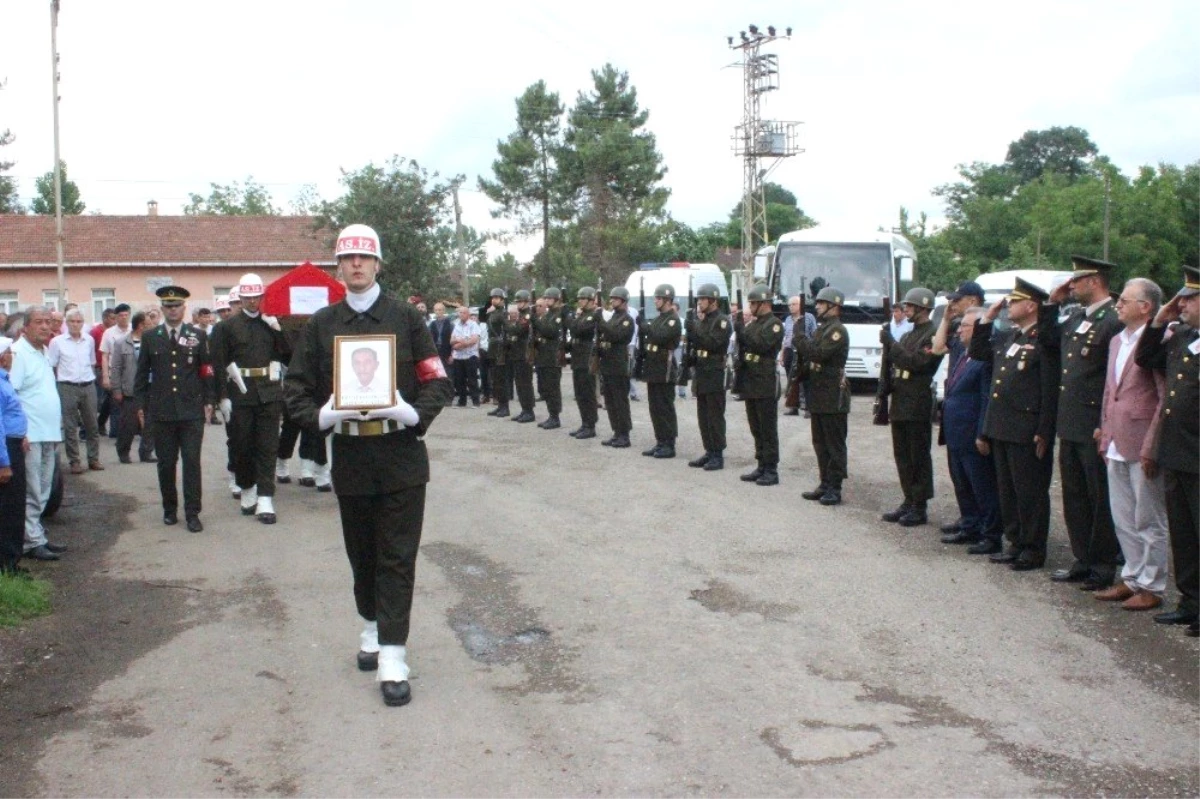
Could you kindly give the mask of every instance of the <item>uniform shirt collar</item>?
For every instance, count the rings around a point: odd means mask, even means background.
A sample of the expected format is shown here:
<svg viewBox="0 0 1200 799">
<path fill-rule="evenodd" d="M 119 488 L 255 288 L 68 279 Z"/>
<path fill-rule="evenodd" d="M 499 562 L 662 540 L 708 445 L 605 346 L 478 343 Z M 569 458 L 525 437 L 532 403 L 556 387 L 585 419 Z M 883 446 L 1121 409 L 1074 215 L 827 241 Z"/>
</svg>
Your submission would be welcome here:
<svg viewBox="0 0 1200 799">
<path fill-rule="evenodd" d="M 1098 310 L 1110 302 L 1110 297 L 1106 297 L 1087 307 L 1085 314 L 1086 318 L 1091 318 Z"/>
</svg>

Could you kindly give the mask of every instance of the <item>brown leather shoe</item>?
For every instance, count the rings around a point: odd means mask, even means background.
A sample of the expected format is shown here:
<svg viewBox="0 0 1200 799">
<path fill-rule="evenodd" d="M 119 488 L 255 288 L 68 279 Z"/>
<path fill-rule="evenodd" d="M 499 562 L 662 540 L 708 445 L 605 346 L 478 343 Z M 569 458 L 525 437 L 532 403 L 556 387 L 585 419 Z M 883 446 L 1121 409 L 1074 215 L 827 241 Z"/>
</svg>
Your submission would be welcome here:
<svg viewBox="0 0 1200 799">
<path fill-rule="evenodd" d="M 1122 602 L 1135 596 L 1136 592 L 1123 582 L 1120 582 L 1115 585 L 1103 590 L 1095 592 L 1093 595 L 1095 599 L 1102 601 L 1115 601 Z"/>
<path fill-rule="evenodd" d="M 1157 595 L 1147 591 L 1139 591 L 1134 596 L 1122 603 L 1121 607 L 1126 610 L 1133 611 L 1140 611 L 1151 610 L 1160 607 L 1162 603 L 1162 599 Z"/>
<path fill-rule="evenodd" d="M 86 469 L 82 465 L 78 463 L 74 463 L 70 465 L 70 473 L 73 475 L 79 475 L 85 473 Z"/>
<path fill-rule="evenodd" d="M 101 462 L 97 461 L 89 461 L 89 469 L 93 471 L 98 471 L 105 470 L 104 466 Z"/>
</svg>

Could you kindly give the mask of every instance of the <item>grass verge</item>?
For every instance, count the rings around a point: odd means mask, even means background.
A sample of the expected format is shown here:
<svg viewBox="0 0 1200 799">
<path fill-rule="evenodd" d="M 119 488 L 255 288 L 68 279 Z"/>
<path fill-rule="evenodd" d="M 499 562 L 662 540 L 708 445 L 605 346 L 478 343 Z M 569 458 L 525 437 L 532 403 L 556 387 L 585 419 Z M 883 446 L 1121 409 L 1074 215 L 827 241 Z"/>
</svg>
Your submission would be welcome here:
<svg viewBox="0 0 1200 799">
<path fill-rule="evenodd" d="M 50 598 L 51 584 L 45 580 L 23 575 L 14 575 L 0 574 L 0 626 L 8 627 L 17 625 L 24 620 L 49 613 L 51 608 Z"/>
</svg>

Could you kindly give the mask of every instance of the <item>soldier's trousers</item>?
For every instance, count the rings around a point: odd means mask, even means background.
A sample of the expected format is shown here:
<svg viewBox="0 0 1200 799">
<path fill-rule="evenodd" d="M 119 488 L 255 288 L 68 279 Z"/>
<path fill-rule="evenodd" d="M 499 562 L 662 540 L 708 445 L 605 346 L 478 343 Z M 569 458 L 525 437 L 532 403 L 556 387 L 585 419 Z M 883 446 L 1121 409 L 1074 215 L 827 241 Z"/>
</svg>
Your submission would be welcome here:
<svg viewBox="0 0 1200 799">
<path fill-rule="evenodd" d="M 932 424 L 927 420 L 918 421 L 891 421 L 894 457 L 905 503 L 910 504 L 922 504 L 933 498 L 934 494 L 932 457 L 931 453 L 932 437 Z"/>
<path fill-rule="evenodd" d="M 1086 567 L 1103 582 L 1109 582 L 1114 578 L 1121 553 L 1110 510 L 1106 467 L 1094 442 L 1080 443 L 1059 439 L 1059 471 L 1062 488 L 1064 518 L 1075 560 Z"/>
<path fill-rule="evenodd" d="M 515 383 L 516 395 L 522 411 L 533 412 L 535 405 L 535 398 L 533 384 L 533 368 L 526 360 L 520 359 L 511 364 L 512 373 Z"/>
<path fill-rule="evenodd" d="M 626 435 L 632 430 L 632 425 L 629 400 L 630 380 L 627 376 L 606 375 L 603 379 L 605 408 L 614 435 Z"/>
<path fill-rule="evenodd" d="M 1194 472 L 1187 472 L 1165 469 L 1166 506 L 1176 584 L 1180 593 L 1179 608 L 1194 614 L 1200 612 L 1200 477 Z"/>
<path fill-rule="evenodd" d="M 119 404 L 119 413 L 118 436 L 116 443 L 116 450 L 119 457 L 129 457 L 134 437 L 140 435 L 140 440 L 138 450 L 140 460 L 145 461 L 154 453 L 154 446 L 152 430 L 153 418 L 149 412 L 144 414 L 144 425 L 138 421 L 138 403 L 132 396 L 126 396 Z"/>
<path fill-rule="evenodd" d="M 497 364 L 494 360 L 489 362 L 489 368 L 491 375 L 491 383 L 493 395 L 498 405 L 504 405 L 508 403 L 510 397 L 509 388 L 508 366 L 505 364 Z"/>
<path fill-rule="evenodd" d="M 678 434 L 677 418 L 675 408 L 675 387 L 673 383 L 665 382 L 647 382 L 647 390 L 649 411 L 656 442 L 669 442 L 673 444 Z"/>
<path fill-rule="evenodd" d="M 153 425 L 153 437 L 157 461 L 157 473 L 164 512 L 177 512 L 179 500 L 176 479 L 176 464 L 182 455 L 183 490 L 185 515 L 198 515 L 202 508 L 201 463 L 201 449 L 205 423 L 203 419 L 184 421 L 168 421 L 154 420 Z"/>
<path fill-rule="evenodd" d="M 562 367 L 556 367 L 539 366 L 537 372 L 539 394 L 545 402 L 549 415 L 556 417 L 562 413 L 562 393 L 561 389 L 562 375 Z"/>
<path fill-rule="evenodd" d="M 279 447 L 280 425 L 282 405 L 278 401 L 251 406 L 235 406 L 232 410 L 230 425 L 231 450 L 236 484 L 242 489 L 256 488 L 259 497 L 272 497 L 275 492 L 275 463 Z"/>
<path fill-rule="evenodd" d="M 1053 444 L 1049 445 L 1045 458 L 1037 459 L 1035 445 L 994 440 L 991 444 L 996 470 L 1001 519 L 1005 537 L 1014 547 L 1043 559 L 1046 552 L 1050 515 L 1050 501 L 1049 492 L 1054 461 Z"/>
<path fill-rule="evenodd" d="M 326 438 L 319 431 L 302 428 L 285 415 L 282 423 L 277 454 L 277 459 L 288 461 L 295 453 L 297 440 L 299 440 L 299 455 L 301 459 L 310 460 L 321 466 L 326 465 L 327 461 Z"/>
<path fill-rule="evenodd" d="M 703 446 L 706 453 L 723 453 L 727 445 L 726 438 L 726 394 L 723 390 L 715 392 L 697 394 L 697 416 Z"/>
<path fill-rule="evenodd" d="M 749 427 L 755 442 L 755 458 L 761 467 L 777 468 L 779 460 L 778 427 L 778 400 L 774 397 L 758 399 L 744 399 Z"/>
<path fill-rule="evenodd" d="M 810 424 L 813 445 L 818 465 L 820 484 L 840 488 L 848 473 L 847 437 L 848 427 L 848 415 L 843 413 L 811 413 Z"/>
<path fill-rule="evenodd" d="M 406 645 L 409 634 L 417 555 L 422 534 L 426 486 L 422 485 L 381 495 L 337 495 L 345 545 L 353 576 L 353 589 L 358 612 L 365 620 L 378 622 L 379 644 L 384 645 Z"/>
<path fill-rule="evenodd" d="M 596 378 L 587 368 L 572 368 L 574 394 L 583 426 L 594 428 L 598 420 L 598 412 Z"/>
</svg>

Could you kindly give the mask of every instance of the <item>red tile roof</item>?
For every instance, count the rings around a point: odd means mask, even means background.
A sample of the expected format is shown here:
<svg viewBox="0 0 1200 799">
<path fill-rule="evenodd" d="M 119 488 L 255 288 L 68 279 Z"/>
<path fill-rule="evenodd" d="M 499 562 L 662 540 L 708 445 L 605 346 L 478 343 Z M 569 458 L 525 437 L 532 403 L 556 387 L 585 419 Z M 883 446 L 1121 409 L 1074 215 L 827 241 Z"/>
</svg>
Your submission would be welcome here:
<svg viewBox="0 0 1200 799">
<path fill-rule="evenodd" d="M 314 232 L 314 219 L 301 216 L 83 216 L 64 217 L 64 260 L 66 265 L 119 266 L 173 265 L 214 266 L 228 265 L 293 266 L 308 260 L 319 266 L 333 264 L 331 240 L 323 233 Z M 47 266 L 57 264 L 54 241 L 55 220 L 51 216 L 0 215 L 0 268 Z"/>
</svg>

